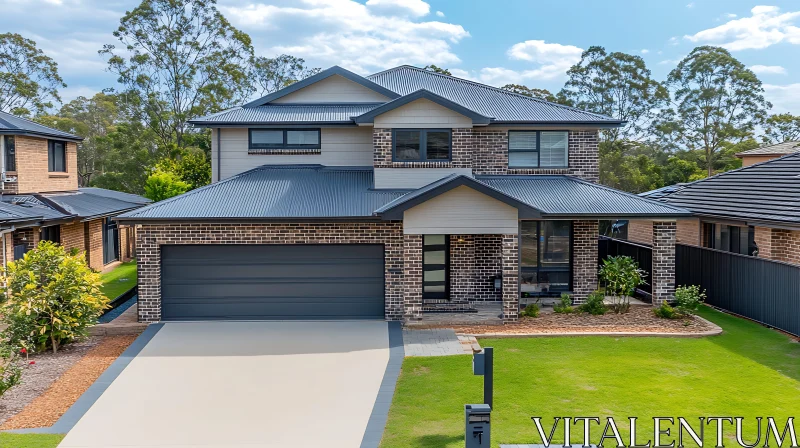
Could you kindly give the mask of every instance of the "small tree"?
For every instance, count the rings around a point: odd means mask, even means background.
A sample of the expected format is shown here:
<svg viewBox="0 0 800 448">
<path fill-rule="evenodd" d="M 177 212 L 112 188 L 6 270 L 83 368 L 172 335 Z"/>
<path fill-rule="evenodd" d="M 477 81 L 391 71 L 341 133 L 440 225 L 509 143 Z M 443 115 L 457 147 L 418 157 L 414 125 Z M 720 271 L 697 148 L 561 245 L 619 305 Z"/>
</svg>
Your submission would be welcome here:
<svg viewBox="0 0 800 448">
<path fill-rule="evenodd" d="M 190 190 L 191 186 L 187 183 L 183 181 L 174 173 L 157 169 L 149 176 L 144 185 L 145 197 L 156 202 L 182 194 Z"/>
<path fill-rule="evenodd" d="M 633 258 L 626 256 L 611 256 L 604 260 L 599 272 L 600 279 L 605 285 L 607 293 L 612 296 L 612 303 L 611 308 L 617 313 L 623 313 L 628 311 L 630 307 L 630 299 L 636 287 L 644 283 L 645 272 L 641 270 L 636 262 Z"/>
<path fill-rule="evenodd" d="M 6 319 L 17 319 L 22 316 L 30 317 L 28 327 L 15 326 L 17 334 L 8 334 L 11 343 L 15 343 L 32 335 L 41 347 L 50 346 L 55 354 L 61 345 L 85 335 L 89 326 L 95 324 L 102 311 L 108 306 L 108 300 L 100 291 L 100 276 L 88 267 L 82 255 L 68 253 L 61 246 L 49 241 L 42 241 L 37 247 L 26 253 L 23 259 L 9 263 L 0 280 L 0 290 L 7 298 L 3 313 Z"/>
</svg>

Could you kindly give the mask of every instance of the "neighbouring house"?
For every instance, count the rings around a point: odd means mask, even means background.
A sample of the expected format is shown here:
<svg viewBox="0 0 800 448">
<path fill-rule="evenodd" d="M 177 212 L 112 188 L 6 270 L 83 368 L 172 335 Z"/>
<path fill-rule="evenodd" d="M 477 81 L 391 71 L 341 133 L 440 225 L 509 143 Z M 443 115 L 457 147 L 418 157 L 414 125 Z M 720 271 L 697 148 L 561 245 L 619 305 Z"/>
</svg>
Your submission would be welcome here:
<svg viewBox="0 0 800 448">
<path fill-rule="evenodd" d="M 691 215 L 681 208 L 598 185 L 598 131 L 625 124 L 619 120 L 414 67 L 402 66 L 364 77 L 336 66 L 243 106 L 192 120 L 192 125 L 212 130 L 212 185 L 118 216 L 119 223 L 138 226 L 139 320 L 148 321 L 227 319 L 355 319 L 417 320 L 425 313 L 471 309 L 476 302 L 496 302 L 505 321 L 517 320 L 521 303 L 570 291 L 579 304 L 598 286 L 598 221 L 614 217 L 649 218 L 656 243 L 652 281 L 656 305 L 673 297 L 676 219 Z"/>
<path fill-rule="evenodd" d="M 741 158 L 743 167 L 770 160 L 786 155 L 800 152 L 800 141 L 788 141 L 775 144 L 769 145 L 737 153 L 736 157 Z"/>
<path fill-rule="evenodd" d="M 119 214 L 142 206 L 152 201 L 140 196 L 97 188 L 78 188 L 77 153 L 82 138 L 0 111 L 0 231 L 3 249 L 3 264 L 18 259 L 42 240 L 55 241 L 70 250 L 74 249 L 84 252 L 90 267 L 99 271 L 113 266 L 116 262 L 128 260 L 135 255 L 134 230 L 131 226 L 119 226 L 111 218 Z"/>
<path fill-rule="evenodd" d="M 696 218 L 677 220 L 677 239 L 679 243 L 704 247 L 791 263 L 800 265 L 800 153 L 795 153 L 727 172 L 695 182 L 666 187 L 641 194 L 641 196 L 691 211 Z M 627 238 L 631 241 L 652 245 L 652 237 L 648 231 L 651 220 L 630 220 Z"/>
</svg>

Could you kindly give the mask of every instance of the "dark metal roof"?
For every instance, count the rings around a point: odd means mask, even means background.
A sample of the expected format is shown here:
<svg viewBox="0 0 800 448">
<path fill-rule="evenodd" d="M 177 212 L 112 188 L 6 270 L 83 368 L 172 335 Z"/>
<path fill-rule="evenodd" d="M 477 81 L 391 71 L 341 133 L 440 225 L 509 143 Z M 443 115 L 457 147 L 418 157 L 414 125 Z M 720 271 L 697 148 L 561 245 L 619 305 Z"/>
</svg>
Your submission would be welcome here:
<svg viewBox="0 0 800 448">
<path fill-rule="evenodd" d="M 800 152 L 800 141 L 787 141 L 776 144 L 764 146 L 757 148 L 737 153 L 736 157 L 766 155 L 782 155 Z"/>
<path fill-rule="evenodd" d="M 679 183 L 677 184 L 663 187 L 649 191 L 641 193 L 639 193 L 639 196 L 655 200 L 663 198 L 681 189 L 687 183 Z"/>
<path fill-rule="evenodd" d="M 64 210 L 81 218 L 87 218 L 111 215 L 124 211 L 137 208 L 143 205 L 141 201 L 134 203 L 106 196 L 99 195 L 78 191 L 79 192 L 60 193 L 41 195 L 40 197 L 47 201 L 51 201 Z"/>
<path fill-rule="evenodd" d="M 420 99 L 427 99 L 467 117 L 471 119 L 474 124 L 480 124 L 485 125 L 491 123 L 491 118 L 480 114 L 448 99 L 426 90 L 422 89 L 407 95 L 403 96 L 373 109 L 353 119 L 357 123 L 373 123 L 375 117 L 400 107 L 413 101 Z"/>
<path fill-rule="evenodd" d="M 274 100 L 282 97 L 322 80 L 334 75 L 338 75 L 357 83 L 367 88 L 375 91 L 391 99 L 398 98 L 398 94 L 379 85 L 365 78 L 338 66 L 334 66 L 315 75 L 294 83 L 287 87 L 246 104 L 245 107 L 252 107 L 264 105 Z"/>
<path fill-rule="evenodd" d="M 659 217 L 672 218 L 690 215 L 686 210 L 566 176 L 480 176 L 474 179 L 461 175 L 448 176 L 418 190 L 374 190 L 373 170 L 368 167 L 335 167 L 282 165 L 278 166 L 263 166 L 171 199 L 165 200 L 119 216 L 121 221 L 238 219 L 245 220 L 340 218 L 371 218 L 381 214 L 384 219 L 401 219 L 402 215 L 393 212 L 404 210 L 460 185 L 465 185 L 519 208 L 521 218 L 596 217 Z"/>
<path fill-rule="evenodd" d="M 690 212 L 684 209 L 655 201 L 569 176 L 557 176 L 529 175 L 527 176 L 476 176 L 477 180 L 501 192 L 519 200 L 541 211 L 543 218 L 568 217 L 652 217 L 675 218 L 685 216 L 690 216 Z"/>
<path fill-rule="evenodd" d="M 55 209 L 50 205 L 44 202 L 35 195 L 2 195 L 2 202 L 15 209 L 21 212 L 36 216 L 43 220 L 53 220 L 67 218 L 74 215 Z"/>
<path fill-rule="evenodd" d="M 381 105 L 383 103 L 363 103 L 357 104 L 277 105 L 267 105 L 255 107 L 238 107 L 204 117 L 191 120 L 190 123 L 197 125 L 235 124 L 287 124 L 318 123 L 353 124 L 352 117 L 358 116 L 370 111 Z"/>
<path fill-rule="evenodd" d="M 0 111 L 0 134 L 17 134 L 30 135 L 59 138 L 75 141 L 80 141 L 84 139 L 72 134 L 48 127 L 20 117 L 4 112 Z"/>
<path fill-rule="evenodd" d="M 486 85 L 410 66 L 400 66 L 366 77 L 370 80 L 402 95 L 407 95 L 421 89 L 427 90 L 448 99 L 482 115 L 493 118 L 495 122 L 555 123 L 574 124 L 622 125 L 624 121 L 535 98 L 524 96 Z"/>
<path fill-rule="evenodd" d="M 4 222 L 7 221 L 16 221 L 37 220 L 42 219 L 42 214 L 37 212 L 36 208 L 32 207 L 16 205 L 4 202 L 0 202 L 0 221 Z"/>
<path fill-rule="evenodd" d="M 791 154 L 779 158 L 731 171 L 681 186 L 672 193 L 661 198 L 662 202 L 684 208 L 700 215 L 744 221 L 755 224 L 772 222 L 800 225 L 800 154 Z"/>
<path fill-rule="evenodd" d="M 152 201 L 148 199 L 137 195 L 96 188 L 82 188 L 77 191 L 73 191 L 60 193 L 0 195 L 0 223 L 7 220 L 15 219 L 14 214 L 29 220 L 48 221 L 67 219 L 86 219 L 117 214 L 121 212 L 137 208 Z"/>
<path fill-rule="evenodd" d="M 369 167 L 325 167 L 317 165 L 287 165 L 283 166 L 262 166 L 221 181 L 122 215 L 117 219 L 130 221 L 156 219 L 166 220 L 197 219 L 272 219 L 333 218 L 372 218 L 374 210 L 402 195 L 408 191 L 373 190 L 373 170 Z"/>
<path fill-rule="evenodd" d="M 152 203 L 152 200 L 142 196 L 134 194 L 94 187 L 84 187 L 77 190 L 82 193 L 87 193 L 92 195 L 116 199 L 120 201 L 128 202 L 136 204 L 147 204 Z"/>
</svg>

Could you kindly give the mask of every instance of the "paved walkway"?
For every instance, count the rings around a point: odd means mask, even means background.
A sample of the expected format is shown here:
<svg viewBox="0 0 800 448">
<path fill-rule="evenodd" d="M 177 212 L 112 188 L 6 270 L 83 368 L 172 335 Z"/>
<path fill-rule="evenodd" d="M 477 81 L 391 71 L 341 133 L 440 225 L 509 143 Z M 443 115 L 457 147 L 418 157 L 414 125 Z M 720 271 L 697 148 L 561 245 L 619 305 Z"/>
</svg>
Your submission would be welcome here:
<svg viewBox="0 0 800 448">
<path fill-rule="evenodd" d="M 470 336 L 457 336 L 454 330 L 450 329 L 421 329 L 405 328 L 403 334 L 405 356 L 442 356 L 472 354 L 474 349 L 480 349 L 476 339 Z"/>
</svg>

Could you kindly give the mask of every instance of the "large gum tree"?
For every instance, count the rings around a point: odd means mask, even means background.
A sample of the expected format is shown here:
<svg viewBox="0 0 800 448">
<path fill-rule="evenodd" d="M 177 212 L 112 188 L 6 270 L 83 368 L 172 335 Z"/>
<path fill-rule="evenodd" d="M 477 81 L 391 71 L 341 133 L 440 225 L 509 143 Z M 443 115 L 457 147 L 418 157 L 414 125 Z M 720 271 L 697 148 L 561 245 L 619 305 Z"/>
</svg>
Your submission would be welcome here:
<svg viewBox="0 0 800 448">
<path fill-rule="evenodd" d="M 58 89 L 67 87 L 58 73 L 57 63 L 51 58 L 47 56 L 39 49 L 34 41 L 15 33 L 2 33 L 0 37 L 0 110 L 18 115 L 26 116 L 35 113 L 40 113 L 60 102 Z"/>
</svg>

